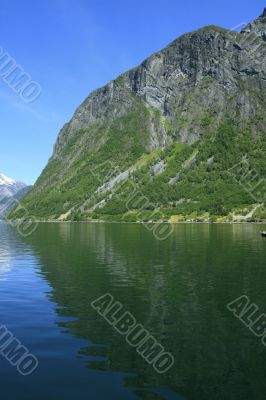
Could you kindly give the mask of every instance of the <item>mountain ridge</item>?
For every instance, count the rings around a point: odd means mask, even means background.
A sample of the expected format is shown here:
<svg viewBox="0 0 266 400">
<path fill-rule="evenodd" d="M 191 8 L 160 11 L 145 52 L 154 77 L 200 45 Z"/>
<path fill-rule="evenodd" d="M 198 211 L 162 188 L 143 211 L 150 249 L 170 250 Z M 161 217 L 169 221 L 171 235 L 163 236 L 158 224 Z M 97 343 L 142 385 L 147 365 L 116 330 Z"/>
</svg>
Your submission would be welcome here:
<svg viewBox="0 0 266 400">
<path fill-rule="evenodd" d="M 127 78 L 142 67 L 145 67 L 147 62 L 155 58 L 169 49 L 179 43 L 183 40 L 191 39 L 194 35 L 198 36 L 199 33 L 208 31 L 213 33 L 220 32 L 225 33 L 234 37 L 241 34 L 246 32 L 245 29 L 240 32 L 242 33 L 233 32 L 229 30 L 211 25 L 206 27 L 200 28 L 199 30 L 184 34 L 179 38 L 171 42 L 167 47 L 160 51 L 155 53 L 141 63 L 140 66 L 134 68 L 121 75 L 116 79 L 112 81 L 108 84 L 92 92 L 77 109 L 74 114 L 74 116 L 70 122 L 74 120 L 76 115 L 76 120 L 79 120 L 79 116 L 86 110 L 82 110 L 83 106 L 85 109 L 90 107 L 90 102 L 94 100 L 95 97 L 100 96 L 102 92 L 110 92 L 110 98 L 120 94 L 117 87 L 114 87 L 118 81 L 124 78 Z M 134 88 L 130 87 L 130 85 L 126 85 L 126 89 L 135 89 L 137 92 L 137 86 Z M 64 133 L 64 129 L 69 127 L 69 123 L 61 130 L 61 134 Z M 74 129 L 75 131 L 80 127 L 75 124 Z M 155 102 L 151 101 L 151 105 L 156 106 Z M 94 116 L 91 109 L 91 115 L 92 121 Z M 56 153 L 58 141 L 55 146 L 55 153 Z M 262 18 L 260 17 L 254 21 L 258 21 Z M 87 118 L 85 118 L 86 125 L 88 122 Z M 60 134 L 58 139 L 60 144 Z M 186 72 L 180 70 L 183 74 Z M 95 116 L 97 120 L 97 113 Z"/>
<path fill-rule="evenodd" d="M 125 197 L 120 180 L 109 191 L 97 198 L 97 190 L 105 184 L 109 187 L 105 172 L 99 172 L 98 187 L 90 175 L 93 170 L 109 160 L 120 170 L 117 176 L 124 175 L 127 182 L 143 188 L 144 195 L 149 194 L 154 208 L 158 210 L 159 217 L 170 221 L 173 216 L 191 213 L 228 216 L 239 206 L 248 211 L 254 204 L 254 199 L 248 198 L 248 193 L 243 193 L 243 200 L 240 199 L 240 187 L 223 177 L 222 168 L 229 169 L 234 158 L 244 158 L 245 152 L 251 153 L 250 168 L 256 167 L 259 176 L 265 176 L 264 164 L 266 83 L 265 62 L 265 9 L 260 17 L 246 26 L 241 32 L 234 32 L 220 27 L 210 26 L 185 34 L 145 60 L 138 66 L 126 72 L 106 85 L 92 92 L 76 110 L 71 120 L 61 129 L 48 164 L 33 189 L 25 198 L 25 205 L 40 218 L 63 219 L 123 219 L 128 213 L 133 221 L 136 216 L 136 207 L 126 207 L 120 199 Z M 218 172 L 222 188 L 225 184 L 225 196 L 218 187 L 211 202 L 207 199 L 208 185 L 216 185 L 208 181 L 216 172 L 209 170 L 212 163 Z M 190 169 L 182 167 L 194 150 L 199 153 Z M 192 180 L 190 188 L 187 183 L 202 167 L 203 161 L 205 166 L 201 182 Z M 228 151 L 234 153 L 227 163 L 213 152 Z M 229 200 L 231 187 L 238 195 L 236 200 Z M 161 169 L 159 174 L 150 171 L 159 164 Z M 176 206 L 184 197 L 187 207 Z M 144 213 L 148 219 L 149 209 L 142 209 L 138 214 Z M 155 196 L 156 184 L 161 196 Z M 84 202 L 92 207 L 84 210 Z M 87 200 L 95 196 L 94 204 Z M 196 196 L 191 189 L 194 185 L 196 189 Z M 141 173 L 144 183 L 138 180 Z M 203 155 L 209 158 L 200 161 Z M 237 145 L 240 151 L 237 156 Z"/>
</svg>

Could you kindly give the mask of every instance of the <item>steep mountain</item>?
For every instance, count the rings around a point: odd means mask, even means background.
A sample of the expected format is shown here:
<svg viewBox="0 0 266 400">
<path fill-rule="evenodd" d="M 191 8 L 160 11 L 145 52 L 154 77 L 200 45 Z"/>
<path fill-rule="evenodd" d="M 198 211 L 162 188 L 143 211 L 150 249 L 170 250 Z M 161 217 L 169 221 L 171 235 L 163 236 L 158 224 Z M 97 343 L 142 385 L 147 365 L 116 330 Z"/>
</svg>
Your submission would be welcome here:
<svg viewBox="0 0 266 400">
<path fill-rule="evenodd" d="M 139 66 L 127 72 L 105 86 L 95 91 L 78 107 L 73 117 L 60 131 L 52 156 L 33 189 L 22 202 L 32 215 L 45 219 L 91 219 L 132 221 L 143 220 L 219 219 L 254 217 L 266 218 L 264 204 L 266 189 L 264 181 L 266 169 L 265 163 L 266 47 L 266 8 L 262 15 L 239 32 L 232 31 L 215 26 L 208 26 L 182 36 L 160 51 L 150 57 Z M 10 216 L 20 218 L 19 210 L 15 210 Z"/>
<path fill-rule="evenodd" d="M 16 202 L 23 198 L 30 189 L 25 183 L 19 182 L 7 177 L 3 174 L 0 173 L 0 219 L 2 218 L 16 206 Z"/>
</svg>

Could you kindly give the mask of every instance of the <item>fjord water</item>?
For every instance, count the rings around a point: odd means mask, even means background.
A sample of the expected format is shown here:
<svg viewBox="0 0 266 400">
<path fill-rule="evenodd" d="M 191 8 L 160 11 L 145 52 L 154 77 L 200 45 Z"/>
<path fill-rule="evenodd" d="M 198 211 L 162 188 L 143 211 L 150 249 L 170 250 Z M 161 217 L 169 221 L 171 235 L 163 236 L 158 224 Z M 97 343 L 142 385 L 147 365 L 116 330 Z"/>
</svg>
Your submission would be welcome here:
<svg viewBox="0 0 266 400">
<path fill-rule="evenodd" d="M 171 236 L 166 241 L 158 241 L 143 225 L 129 224 L 44 223 L 29 237 L 22 237 L 14 227 L 0 223 L 0 325 L 5 325 L 39 360 L 39 368 L 31 376 L 22 376 L 0 354 L 1 397 L 6 400 L 24 399 L 79 400 L 127 400 L 148 399 L 227 400 L 264 399 L 266 391 L 266 347 L 225 307 L 229 302 L 244 294 L 257 304 L 261 313 L 266 312 L 266 242 L 260 235 L 261 225 L 216 225 L 186 224 L 176 225 Z M 175 358 L 175 364 L 167 373 L 160 375 L 93 309 L 90 303 L 104 293 L 111 293 L 123 306 L 125 311 L 130 311 L 135 317 Z"/>
</svg>

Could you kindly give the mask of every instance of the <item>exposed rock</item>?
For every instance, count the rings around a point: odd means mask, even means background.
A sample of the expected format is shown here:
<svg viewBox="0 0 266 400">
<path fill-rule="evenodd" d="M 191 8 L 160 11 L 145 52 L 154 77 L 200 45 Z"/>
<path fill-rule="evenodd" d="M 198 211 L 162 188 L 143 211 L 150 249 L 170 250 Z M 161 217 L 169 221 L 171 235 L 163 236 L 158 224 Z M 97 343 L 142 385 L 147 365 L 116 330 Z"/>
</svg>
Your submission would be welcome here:
<svg viewBox="0 0 266 400">
<path fill-rule="evenodd" d="M 154 159 L 149 159 L 153 152 L 167 152 L 172 145 L 181 144 L 186 147 L 214 139 L 219 126 L 225 121 L 232 121 L 235 131 L 248 131 L 250 141 L 257 137 L 265 139 L 266 118 L 265 114 L 266 94 L 266 45 L 265 41 L 266 9 L 260 17 L 246 26 L 241 32 L 235 32 L 214 26 L 209 26 L 186 34 L 175 40 L 165 48 L 149 57 L 140 65 L 125 73 L 105 86 L 91 93 L 78 108 L 71 119 L 60 131 L 51 159 L 30 194 L 25 201 L 30 210 L 37 211 L 45 196 L 46 206 L 54 209 L 49 215 L 64 215 L 68 212 L 63 206 L 67 202 L 70 210 L 77 205 L 84 208 L 91 194 L 98 196 L 115 191 L 120 182 L 129 180 L 131 173 L 136 173 L 136 165 L 145 155 L 149 160 L 154 175 L 163 174 L 168 167 L 168 161 L 154 164 Z M 168 187 L 167 182 L 172 185 L 180 181 L 184 172 L 195 167 L 197 151 L 181 165 L 173 155 L 172 162 L 177 162 L 176 175 L 172 176 L 175 164 L 167 175 L 165 181 L 170 200 L 175 200 L 174 188 Z M 96 183 L 90 171 L 95 167 L 108 159 L 122 171 L 106 181 L 105 177 L 101 177 Z M 200 165 L 210 165 L 214 160 L 208 153 Z M 222 206 L 222 200 L 216 207 Z"/>
<path fill-rule="evenodd" d="M 215 158 L 213 155 L 212 157 L 208 158 L 207 163 L 207 165 L 211 165 L 214 161 L 214 157 Z"/>
<path fill-rule="evenodd" d="M 156 164 L 155 164 L 151 166 L 152 172 L 153 170 L 152 174 L 155 176 L 156 176 L 162 173 L 163 172 L 165 168 L 165 164 L 163 160 L 158 161 Z"/>
<path fill-rule="evenodd" d="M 210 113 L 218 117 L 231 116 L 236 112 L 240 113 L 239 123 L 243 124 L 255 115 L 258 104 L 251 103 L 250 92 L 259 92 L 266 89 L 265 78 L 265 70 L 266 52 L 264 40 L 265 30 L 265 9 L 263 14 L 239 33 L 230 31 L 214 26 L 210 26 L 184 35 L 159 52 L 153 55 L 142 63 L 139 67 L 132 69 L 102 88 L 95 91 L 85 100 L 77 110 L 69 123 L 65 125 L 61 131 L 54 149 L 53 159 L 58 157 L 70 139 L 81 129 L 88 129 L 95 124 L 109 124 L 116 119 L 129 113 L 134 107 L 134 97 L 138 96 L 145 104 L 158 110 L 160 114 L 170 119 L 173 125 L 173 131 L 170 138 L 159 122 L 150 121 L 150 144 L 146 149 L 151 152 L 157 147 L 167 146 L 172 141 L 174 137 L 182 142 L 191 144 L 203 136 L 204 131 L 199 124 L 200 116 L 205 113 Z M 99 137 L 88 134 L 87 139 L 92 149 L 103 143 L 108 137 L 108 132 L 104 132 L 103 136 Z M 239 96 L 240 80 L 245 86 L 245 91 L 241 90 L 241 102 Z M 178 123 L 181 116 L 184 124 Z"/>
</svg>

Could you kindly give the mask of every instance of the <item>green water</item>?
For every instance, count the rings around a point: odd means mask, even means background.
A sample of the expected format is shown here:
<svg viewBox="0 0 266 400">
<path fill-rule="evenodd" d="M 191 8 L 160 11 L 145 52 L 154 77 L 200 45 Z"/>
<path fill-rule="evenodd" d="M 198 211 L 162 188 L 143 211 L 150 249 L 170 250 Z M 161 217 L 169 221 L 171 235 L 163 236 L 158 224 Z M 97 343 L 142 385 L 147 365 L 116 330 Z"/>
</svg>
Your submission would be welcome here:
<svg viewBox="0 0 266 400">
<path fill-rule="evenodd" d="M 31 376 L 23 377 L 0 355 L 0 377 L 3 399 L 12 400 L 50 399 L 135 400 L 139 399 L 170 400 L 184 399 L 191 400 L 258 400 L 266 398 L 266 349 L 258 338 L 226 308 L 226 304 L 244 294 L 257 304 L 261 313 L 266 313 L 266 242 L 260 235 L 261 225 L 214 225 L 188 224 L 176 225 L 171 236 L 166 241 L 159 241 L 142 225 L 124 224 L 49 223 L 40 225 L 34 234 L 26 238 L 21 237 L 15 229 L 2 222 L 0 226 L 0 324 L 4 324 L 39 359 L 39 367 Z M 108 292 L 147 329 L 174 357 L 175 363 L 165 374 L 159 374 L 137 353 L 114 328 L 91 307 L 91 301 Z"/>
</svg>

